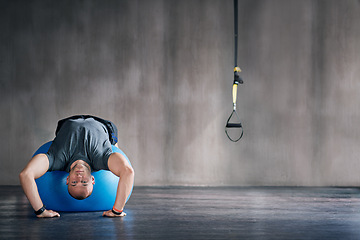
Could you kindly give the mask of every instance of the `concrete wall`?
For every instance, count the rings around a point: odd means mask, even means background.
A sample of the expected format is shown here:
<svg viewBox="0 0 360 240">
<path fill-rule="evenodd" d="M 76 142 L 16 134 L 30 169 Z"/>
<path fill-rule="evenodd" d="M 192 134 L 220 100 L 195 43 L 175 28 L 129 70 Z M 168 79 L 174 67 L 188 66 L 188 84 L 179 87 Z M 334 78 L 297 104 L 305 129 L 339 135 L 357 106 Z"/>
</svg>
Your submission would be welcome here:
<svg viewBox="0 0 360 240">
<path fill-rule="evenodd" d="M 334 185 L 360 185 L 360 127 L 360 80 L 360 2 L 355 0 L 300 1 L 296 0 L 239 0 L 239 63 L 245 83 L 238 89 L 238 109 L 245 131 L 243 139 L 237 143 L 230 142 L 224 132 L 224 125 L 232 109 L 233 47 L 233 0 L 205 1 L 196 0 L 182 1 L 153 0 L 103 1 L 86 1 L 0 0 L 0 7 L 0 184 L 19 184 L 18 175 L 38 146 L 54 137 L 57 120 L 75 114 L 93 114 L 112 120 L 118 125 L 120 138 L 119 145 L 129 156 L 136 171 L 136 185 L 300 185 L 311 186 Z"/>
</svg>

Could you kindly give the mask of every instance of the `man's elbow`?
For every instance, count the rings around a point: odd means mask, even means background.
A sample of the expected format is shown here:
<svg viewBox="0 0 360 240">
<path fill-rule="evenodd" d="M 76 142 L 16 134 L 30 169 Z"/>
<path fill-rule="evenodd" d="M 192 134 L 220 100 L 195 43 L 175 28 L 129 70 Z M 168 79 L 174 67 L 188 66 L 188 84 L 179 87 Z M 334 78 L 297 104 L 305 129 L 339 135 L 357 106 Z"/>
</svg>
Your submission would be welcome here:
<svg viewBox="0 0 360 240">
<path fill-rule="evenodd" d="M 132 176 L 136 175 L 135 174 L 135 172 L 133 168 L 131 167 L 133 166 L 130 166 L 126 168 L 126 174 Z"/>
<path fill-rule="evenodd" d="M 123 170 L 122 174 L 119 175 L 127 176 L 133 178 L 135 174 L 135 172 L 133 168 L 131 167 L 133 166 L 126 166 Z"/>
<path fill-rule="evenodd" d="M 116 175 L 122 179 L 122 178 L 125 179 L 133 179 L 135 174 L 134 169 L 130 166 L 126 166 L 121 169 L 121 171 L 116 174 L 117 173 L 113 173 Z"/>
<path fill-rule="evenodd" d="M 19 175 L 20 183 L 22 184 L 28 180 L 32 178 L 33 178 L 33 174 L 31 174 L 31 172 L 26 169 L 25 169 L 21 171 Z"/>
</svg>

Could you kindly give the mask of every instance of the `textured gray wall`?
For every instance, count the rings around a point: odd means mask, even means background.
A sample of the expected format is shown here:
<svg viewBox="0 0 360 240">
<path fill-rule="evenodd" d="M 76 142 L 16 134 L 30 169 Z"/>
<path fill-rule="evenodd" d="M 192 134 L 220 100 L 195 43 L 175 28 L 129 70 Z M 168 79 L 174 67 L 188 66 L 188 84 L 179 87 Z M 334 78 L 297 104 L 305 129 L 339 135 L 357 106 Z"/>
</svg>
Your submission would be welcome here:
<svg viewBox="0 0 360 240">
<path fill-rule="evenodd" d="M 119 145 L 129 156 L 136 171 L 136 185 L 339 185 L 360 185 L 360 153 L 360 109 L 358 105 L 360 98 L 360 2 L 355 0 L 302 1 L 294 0 L 239 0 L 239 61 L 245 83 L 238 88 L 238 108 L 245 130 L 244 138 L 238 143 L 229 142 L 224 132 L 225 122 L 232 109 L 231 89 L 233 73 L 233 0 L 203 1 L 196 0 L 182 1 L 149 0 L 137 1 L 58 1 L 0 0 L 0 162 L 0 184 L 19 184 L 17 176 L 38 146 L 54 137 L 57 120 L 75 114 L 93 114 L 112 120 L 118 125 L 120 138 Z"/>
</svg>

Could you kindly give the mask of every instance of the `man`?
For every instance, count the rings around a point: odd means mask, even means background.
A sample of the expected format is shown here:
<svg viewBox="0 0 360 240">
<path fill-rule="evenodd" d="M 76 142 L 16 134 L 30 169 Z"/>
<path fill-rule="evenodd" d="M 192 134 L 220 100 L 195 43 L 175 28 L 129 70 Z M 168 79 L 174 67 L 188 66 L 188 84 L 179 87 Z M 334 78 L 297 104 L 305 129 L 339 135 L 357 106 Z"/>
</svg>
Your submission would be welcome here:
<svg viewBox="0 0 360 240">
<path fill-rule="evenodd" d="M 134 170 L 124 156 L 119 153 L 112 152 L 111 145 L 117 142 L 117 129 L 111 122 L 103 119 L 87 115 L 75 116 L 59 121 L 56 132 L 56 136 L 47 153 L 35 155 L 19 175 L 21 184 L 25 193 L 37 216 L 38 217 L 60 217 L 59 213 L 45 208 L 39 195 L 35 180 L 43 175 L 48 171 L 53 171 L 57 170 L 70 172 L 67 178 L 68 191 L 70 195 L 77 199 L 84 199 L 91 195 L 95 181 L 94 177 L 91 175 L 91 171 L 97 171 L 102 169 L 109 170 L 120 178 L 119 180 L 115 202 L 113 208 L 103 213 L 103 216 L 110 217 L 122 217 L 127 214 L 123 211 L 127 198 L 131 191 L 134 179 Z M 111 131 L 115 131 L 115 135 Z"/>
</svg>

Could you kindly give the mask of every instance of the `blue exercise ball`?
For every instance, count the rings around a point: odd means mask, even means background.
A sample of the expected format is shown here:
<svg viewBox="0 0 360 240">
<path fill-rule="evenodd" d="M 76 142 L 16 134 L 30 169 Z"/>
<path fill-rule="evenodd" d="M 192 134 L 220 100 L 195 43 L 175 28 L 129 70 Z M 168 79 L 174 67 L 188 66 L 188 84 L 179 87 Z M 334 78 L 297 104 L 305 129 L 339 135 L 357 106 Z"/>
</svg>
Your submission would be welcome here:
<svg viewBox="0 0 360 240">
<path fill-rule="evenodd" d="M 36 180 L 39 194 L 43 202 L 47 209 L 58 211 L 76 212 L 83 211 L 102 211 L 112 209 L 115 201 L 119 179 L 119 178 L 110 171 L 106 170 L 99 170 L 101 171 L 91 172 L 95 179 L 95 183 L 92 194 L 87 198 L 83 200 L 78 200 L 72 197 L 68 192 L 66 183 L 66 179 L 69 173 L 64 171 L 57 171 L 47 172 L 41 177 Z M 47 153 L 47 152 L 53 142 L 51 141 L 44 144 L 37 150 L 33 156 L 42 153 Z M 123 151 L 113 145 L 111 151 L 121 153 L 128 161 L 131 164 L 128 158 Z M 127 199 L 127 202 L 132 192 L 132 190 Z"/>
</svg>

